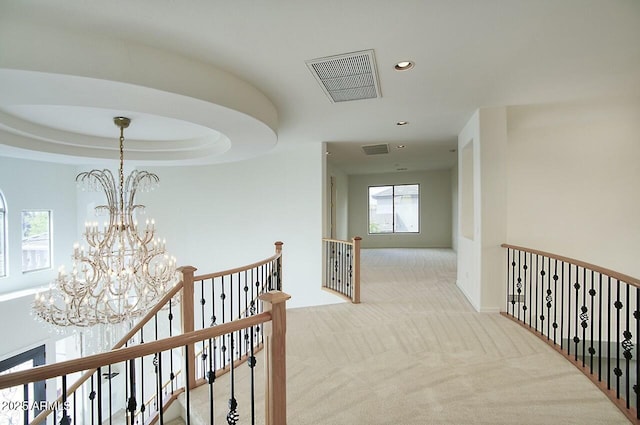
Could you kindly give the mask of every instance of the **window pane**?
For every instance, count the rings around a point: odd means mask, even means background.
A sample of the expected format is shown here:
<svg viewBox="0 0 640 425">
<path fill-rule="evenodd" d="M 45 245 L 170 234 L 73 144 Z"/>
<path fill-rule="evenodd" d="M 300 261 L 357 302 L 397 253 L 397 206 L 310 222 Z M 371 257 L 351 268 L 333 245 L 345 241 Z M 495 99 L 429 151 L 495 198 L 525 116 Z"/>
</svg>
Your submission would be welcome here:
<svg viewBox="0 0 640 425">
<path fill-rule="evenodd" d="M 394 187 L 394 207 L 395 213 L 394 228 L 394 232 L 403 233 L 412 233 L 419 232 L 419 187 L 416 183 L 415 185 L 403 185 Z"/>
<path fill-rule="evenodd" d="M 369 233 L 393 233 L 393 186 L 379 186 L 377 187 L 369 187 Z"/>
<path fill-rule="evenodd" d="M 51 263 L 50 224 L 50 211 L 22 211 L 22 271 L 25 272 L 49 268 Z"/>
</svg>

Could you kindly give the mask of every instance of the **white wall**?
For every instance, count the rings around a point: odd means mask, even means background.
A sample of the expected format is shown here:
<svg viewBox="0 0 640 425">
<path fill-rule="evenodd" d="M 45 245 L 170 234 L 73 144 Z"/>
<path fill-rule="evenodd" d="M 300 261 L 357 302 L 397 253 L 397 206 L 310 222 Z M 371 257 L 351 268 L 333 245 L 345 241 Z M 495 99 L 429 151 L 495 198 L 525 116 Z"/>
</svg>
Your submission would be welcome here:
<svg viewBox="0 0 640 425">
<path fill-rule="evenodd" d="M 539 249 L 582 260 L 634 276 L 640 277 L 640 163 L 640 98 L 593 102 L 513 107 L 508 108 L 508 243 Z"/>
<path fill-rule="evenodd" d="M 362 175 L 349 175 L 349 236 L 362 236 L 362 248 L 401 247 L 451 247 L 452 224 L 451 177 L 450 170 L 433 170 L 429 171 Z M 368 234 L 368 187 L 375 185 L 409 184 L 420 183 L 420 234 L 371 235 Z"/>
<path fill-rule="evenodd" d="M 320 143 L 319 144 L 279 145 L 267 155 L 246 161 L 206 166 L 161 168 L 153 169 L 160 177 L 160 188 L 140 198 L 147 205 L 148 215 L 155 218 L 159 236 L 167 239 L 167 247 L 177 258 L 180 265 L 190 264 L 198 268 L 197 275 L 236 267 L 266 258 L 274 253 L 274 241 L 284 241 L 283 289 L 293 297 L 287 305 L 294 307 L 331 303 L 340 301 L 321 290 L 322 259 L 321 250 L 323 206 L 323 172 L 322 167 L 324 152 Z"/>
<path fill-rule="evenodd" d="M 76 168 L 72 166 L 0 157 L 0 189 L 4 194 L 7 207 L 8 227 L 7 231 L 9 275 L 0 279 L 0 327 L 2 331 L 2 343 L 0 343 L 0 360 L 44 344 L 50 356 L 54 352 L 55 340 L 59 337 L 37 322 L 30 314 L 35 288 L 47 285 L 56 276 L 57 266 L 69 260 L 76 235 Z M 53 250 L 52 269 L 22 273 L 21 268 L 21 212 L 28 209 L 43 209 L 52 211 L 53 236 L 52 240 Z"/>
<path fill-rule="evenodd" d="M 57 266 L 69 260 L 76 235 L 76 168 L 72 166 L 0 157 L 0 189 L 3 193 L 6 201 L 8 222 L 7 239 L 9 275 L 0 279 L 0 295 L 46 284 L 56 276 Z M 47 270 L 22 273 L 21 256 L 21 211 L 31 209 L 51 210 L 53 231 L 52 240 L 52 268 Z"/>
</svg>

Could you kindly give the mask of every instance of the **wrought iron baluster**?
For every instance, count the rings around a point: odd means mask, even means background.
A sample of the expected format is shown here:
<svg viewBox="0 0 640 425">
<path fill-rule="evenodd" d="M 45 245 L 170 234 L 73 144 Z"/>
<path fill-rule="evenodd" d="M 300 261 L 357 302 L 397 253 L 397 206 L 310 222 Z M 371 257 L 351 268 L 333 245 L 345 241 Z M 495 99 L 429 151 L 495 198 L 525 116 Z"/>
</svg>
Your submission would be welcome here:
<svg viewBox="0 0 640 425">
<path fill-rule="evenodd" d="M 103 424 L 102 411 L 102 385 L 101 378 L 102 374 L 101 371 L 101 367 L 97 367 L 97 394 L 98 402 L 97 400 L 98 406 L 97 405 L 98 417 L 98 424 Z"/>
<path fill-rule="evenodd" d="M 206 300 L 205 295 L 204 280 L 201 280 L 201 296 L 200 300 L 201 308 L 201 329 L 205 329 L 205 310 Z M 206 377 L 206 363 L 208 354 L 205 350 L 205 342 L 203 339 L 201 347 L 201 351 L 202 373 L 203 377 Z"/>
<path fill-rule="evenodd" d="M 541 261 L 542 265 L 542 269 L 540 272 L 540 313 L 541 311 L 540 318 L 540 333 L 544 335 L 544 329 L 545 319 L 547 319 L 544 314 L 544 303 L 546 298 L 544 295 L 545 289 L 544 291 L 545 283 L 545 277 L 547 274 L 544 263 L 545 258 L 543 256 Z M 549 339 L 547 331 L 547 340 Z"/>
<path fill-rule="evenodd" d="M 71 425 L 71 420 L 67 413 L 67 376 L 63 374 L 62 379 L 62 417 L 59 425 Z M 25 398 L 26 401 L 29 398 Z M 27 413 L 29 412 L 24 412 Z"/>
<path fill-rule="evenodd" d="M 208 358 L 209 360 L 209 369 L 207 375 L 207 382 L 209 386 L 209 404 L 210 424 L 214 424 L 214 385 L 216 377 L 216 358 L 218 354 L 216 339 L 210 339 L 208 340 L 209 354 Z M 212 327 L 217 325 L 216 320 L 215 293 L 216 284 L 214 278 L 211 279 L 212 299 L 211 322 L 210 326 Z"/>
<path fill-rule="evenodd" d="M 591 272 L 591 278 L 589 294 L 590 296 L 590 313 L 591 311 L 590 320 L 590 325 L 589 325 L 591 333 L 590 338 L 590 345 L 589 349 L 590 359 L 590 373 L 593 374 L 594 360 L 594 356 L 596 353 L 594 346 L 594 315 L 595 317 L 594 304 L 595 300 L 594 299 L 596 295 L 596 291 L 594 288 L 594 283 L 595 275 L 593 269 Z"/>
<path fill-rule="evenodd" d="M 620 312 L 622 307 L 622 303 L 620 299 L 620 295 L 621 289 L 620 281 L 618 278 L 617 283 L 617 300 L 614 305 L 616 309 L 616 335 L 617 341 L 619 341 L 620 337 Z M 616 396 L 619 400 L 620 396 L 620 378 L 622 374 L 620 367 L 620 343 L 621 342 L 616 342 L 616 367 L 614 371 L 616 378 Z"/>
<path fill-rule="evenodd" d="M 547 310 L 546 318 L 547 328 L 546 337 L 547 335 L 547 341 L 551 340 L 550 339 L 551 333 L 551 310 L 553 298 L 551 288 L 551 260 L 549 257 L 547 260 L 547 268 L 548 272 L 547 283 L 546 297 L 545 298 Z"/>
<path fill-rule="evenodd" d="M 587 277 L 587 269 L 583 267 L 583 285 L 584 287 L 582 293 L 583 297 L 582 302 L 581 313 L 580 320 L 581 318 L 582 336 L 582 366 L 585 367 L 586 351 L 586 329 L 588 325 L 589 314 L 588 313 L 588 309 L 586 305 L 586 299 Z"/>
<path fill-rule="evenodd" d="M 526 292 L 528 266 L 527 261 L 527 254 L 528 253 L 524 252 L 524 263 L 522 267 L 523 271 L 522 276 L 523 274 L 523 281 L 519 283 L 517 290 L 518 300 L 521 304 L 518 310 L 518 318 L 520 321 L 520 314 L 522 310 L 523 321 L 526 322 L 526 316 L 527 304 L 526 300 L 527 290 Z"/>
<path fill-rule="evenodd" d="M 611 336 L 611 305 L 612 307 L 611 298 L 611 290 L 612 292 L 611 283 L 611 278 L 609 275 L 608 280 L 608 300 L 607 307 L 608 317 L 607 324 L 608 328 L 607 335 L 608 342 L 607 347 L 607 389 L 610 390 L 611 388 L 611 343 L 613 340 Z"/>
<path fill-rule="evenodd" d="M 570 356 L 571 354 L 571 320 L 572 316 L 571 311 L 571 290 L 572 286 L 571 284 L 572 280 L 572 276 L 571 272 L 572 266 L 569 262 L 568 266 L 567 295 L 568 304 L 567 302 L 568 311 L 567 320 L 568 318 L 567 331 L 567 355 Z"/>
<path fill-rule="evenodd" d="M 533 292 L 532 287 L 533 283 L 533 254 L 529 254 L 529 257 L 531 266 L 529 269 L 529 300 L 526 307 L 524 308 L 528 308 L 529 312 L 529 326 L 531 329 L 532 323 L 532 314 L 533 310 L 532 306 L 533 300 L 533 295 L 532 297 Z"/>
<path fill-rule="evenodd" d="M 113 412 L 112 411 L 112 398 L 114 398 L 110 395 L 113 394 L 112 387 L 112 379 L 111 381 L 112 373 L 112 366 L 108 364 L 108 372 L 109 376 L 108 385 L 109 395 L 110 393 L 109 400 L 109 406 L 108 404 L 109 412 L 109 424 L 112 425 Z"/>
<path fill-rule="evenodd" d="M 603 296 L 602 283 L 602 275 L 603 274 L 599 273 L 598 302 L 598 315 L 599 319 L 598 334 L 598 351 L 597 349 L 598 357 L 598 381 L 601 382 L 602 380 L 602 300 Z"/>
<path fill-rule="evenodd" d="M 249 291 L 249 284 L 250 280 L 248 271 L 245 270 L 244 275 L 244 285 L 243 289 L 244 293 L 244 302 L 243 317 L 249 317 L 251 314 L 250 310 Z M 245 328 L 244 333 L 244 341 L 248 341 L 250 337 L 248 332 Z M 244 352 L 247 353 L 248 351 L 248 347 L 244 346 Z"/>
<path fill-rule="evenodd" d="M 633 347 L 632 336 L 630 329 L 630 285 L 625 284 L 626 289 L 625 306 L 626 326 L 623 335 L 624 339 L 622 343 L 623 353 L 625 360 L 625 386 L 626 404 L 626 408 L 630 409 L 630 362 L 633 357 L 632 352 Z"/>
<path fill-rule="evenodd" d="M 536 297 L 535 306 L 536 310 L 535 319 L 535 323 L 534 327 L 537 332 L 538 330 L 538 279 L 540 275 L 540 257 L 537 253 L 536 256 Z"/>
<path fill-rule="evenodd" d="M 78 390 L 74 391 L 72 395 L 73 399 L 73 423 L 78 423 L 77 418 L 77 399 L 76 394 L 77 396 L 77 391 Z"/>
<path fill-rule="evenodd" d="M 173 353 L 173 349 L 170 349 L 170 373 L 169 377 L 170 379 L 170 383 L 171 395 L 173 395 L 175 388 L 175 377 L 174 368 Z M 171 337 L 173 328 L 172 323 L 173 319 L 172 306 L 172 298 L 169 301 L 169 312 L 168 316 L 169 322 L 169 337 Z"/>
<path fill-rule="evenodd" d="M 91 391 L 90 390 L 89 396 L 91 411 L 91 425 L 95 425 L 95 399 L 96 393 L 94 387 L 94 376 L 96 374 L 91 375 L 90 387 Z"/>
<path fill-rule="evenodd" d="M 512 317 L 515 317 L 515 309 L 516 299 L 515 295 L 516 269 L 517 264 L 515 260 L 516 254 L 514 249 L 512 253 L 511 265 L 512 269 L 511 290 L 510 292 L 511 298 L 508 303 L 511 305 L 511 313 Z M 520 251 L 518 251 L 518 255 L 520 255 Z"/>
<path fill-rule="evenodd" d="M 561 290 L 560 289 L 561 297 L 561 307 L 560 338 L 561 352 L 564 348 L 564 315 L 565 293 L 564 289 L 565 285 L 565 281 L 564 260 L 561 263 L 561 272 L 560 276 L 561 276 L 560 284 Z"/>
<path fill-rule="evenodd" d="M 136 372 L 135 363 L 135 359 L 131 359 L 129 362 L 129 385 L 130 391 L 126 409 L 129 413 L 130 417 L 130 424 L 135 424 L 135 412 L 137 408 L 136 391 L 136 378 L 135 374 Z"/>
<path fill-rule="evenodd" d="M 225 301 L 226 297 L 225 290 L 225 278 L 223 275 L 221 278 L 222 285 L 221 286 L 221 292 L 220 296 L 221 302 L 221 323 L 226 323 L 225 316 Z M 225 356 L 227 348 L 223 338 L 221 349 L 221 366 L 223 369 L 226 365 L 226 356 Z"/>
<path fill-rule="evenodd" d="M 557 331 L 558 327 L 557 318 L 557 305 L 556 301 L 558 296 L 558 282 L 559 278 L 558 273 L 558 262 L 556 258 L 554 261 L 554 270 L 553 279 L 554 283 L 553 296 L 553 321 L 552 325 L 553 329 L 553 338 L 554 346 L 557 342 Z M 551 270 L 551 267 L 548 268 Z M 548 318 L 551 319 L 551 317 Z"/>
<path fill-rule="evenodd" d="M 157 379 L 157 392 L 156 396 L 157 400 L 157 408 L 159 416 L 159 421 L 160 425 L 164 425 L 164 399 L 162 393 L 163 380 L 162 375 L 162 352 L 158 352 L 160 353 L 156 353 L 156 357 L 157 363 L 156 367 Z"/>
<path fill-rule="evenodd" d="M 189 346 L 188 344 L 184 346 L 184 350 L 185 356 L 184 355 L 185 385 L 185 399 L 186 403 L 185 407 L 186 413 L 186 425 L 191 425 L 191 415 L 190 411 L 191 407 L 190 396 L 190 392 L 191 390 L 186 377 L 190 376 L 189 365 L 189 359 L 188 361 L 190 355 L 189 350 Z"/>
<path fill-rule="evenodd" d="M 233 358 L 230 363 L 230 369 L 229 373 L 230 377 L 230 390 L 231 392 L 229 402 L 229 411 L 227 415 L 227 423 L 230 425 L 234 425 L 238 423 L 239 417 L 237 400 L 235 398 L 235 368 Z M 234 336 L 233 332 L 228 335 L 230 348 L 231 353 L 233 353 L 234 347 Z"/>
<path fill-rule="evenodd" d="M 240 318 L 243 313 L 241 301 L 242 300 L 241 293 L 241 273 L 238 273 L 237 286 L 237 302 L 238 312 L 236 318 Z M 240 359 L 242 356 L 242 344 L 238 343 L 237 355 Z M 242 330 L 238 330 L 238 342 L 242 341 Z"/>
<path fill-rule="evenodd" d="M 252 326 L 250 329 L 250 356 L 248 362 L 248 366 L 250 367 L 251 397 L 251 421 L 252 425 L 255 425 L 256 420 L 255 401 L 255 376 L 254 369 L 256 365 L 256 359 L 254 351 L 254 337 L 253 339 L 254 331 Z"/>
<path fill-rule="evenodd" d="M 574 357 L 575 355 L 575 361 L 577 362 L 579 358 L 578 348 L 579 348 L 580 339 L 578 336 L 579 330 L 579 326 L 581 319 L 579 311 L 578 313 L 579 305 L 579 290 L 581 286 L 579 282 L 578 283 L 579 277 L 579 268 L 580 267 L 576 266 L 576 281 L 574 285 L 575 293 L 575 299 L 576 319 L 574 336 L 575 350 Z"/>
</svg>

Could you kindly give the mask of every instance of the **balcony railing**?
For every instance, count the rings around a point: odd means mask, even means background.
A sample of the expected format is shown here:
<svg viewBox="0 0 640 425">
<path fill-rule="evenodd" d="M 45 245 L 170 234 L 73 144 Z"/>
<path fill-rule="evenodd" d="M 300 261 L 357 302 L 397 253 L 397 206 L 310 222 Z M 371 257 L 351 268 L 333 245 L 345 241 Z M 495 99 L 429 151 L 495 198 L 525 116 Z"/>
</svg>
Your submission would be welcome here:
<svg viewBox="0 0 640 425">
<path fill-rule="evenodd" d="M 323 288 L 349 300 L 355 304 L 360 303 L 360 251 L 361 237 L 355 237 L 350 241 L 346 241 L 323 238 L 323 245 L 324 268 L 323 272 Z"/>
<path fill-rule="evenodd" d="M 525 327 L 549 344 L 592 380 L 620 409 L 634 423 L 640 423 L 640 400 L 638 396 L 640 372 L 637 349 L 640 332 L 640 280 L 608 269 L 577 260 L 533 249 L 503 244 L 507 251 L 507 306 L 504 315 Z"/>
</svg>

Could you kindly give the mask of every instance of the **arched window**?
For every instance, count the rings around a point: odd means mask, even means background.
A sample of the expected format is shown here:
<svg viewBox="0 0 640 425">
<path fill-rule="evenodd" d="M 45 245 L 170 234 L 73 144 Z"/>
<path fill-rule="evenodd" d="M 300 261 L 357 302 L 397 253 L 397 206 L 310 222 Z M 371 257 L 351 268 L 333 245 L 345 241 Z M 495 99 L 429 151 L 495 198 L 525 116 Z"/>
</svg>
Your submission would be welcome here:
<svg viewBox="0 0 640 425">
<path fill-rule="evenodd" d="M 6 242 L 6 232 L 7 224 L 6 205 L 5 200 L 1 191 L 0 192 L 0 277 L 3 277 L 7 275 L 7 265 Z"/>
</svg>

